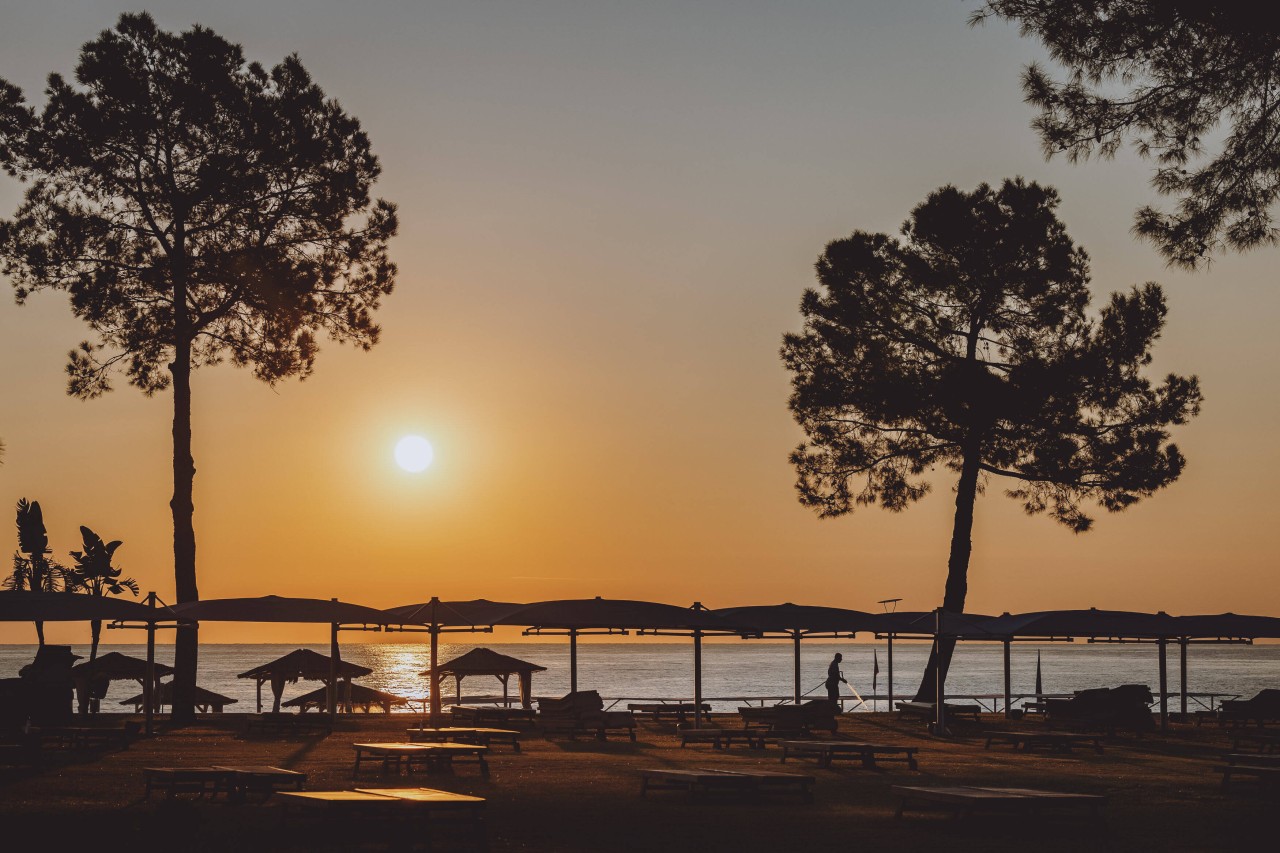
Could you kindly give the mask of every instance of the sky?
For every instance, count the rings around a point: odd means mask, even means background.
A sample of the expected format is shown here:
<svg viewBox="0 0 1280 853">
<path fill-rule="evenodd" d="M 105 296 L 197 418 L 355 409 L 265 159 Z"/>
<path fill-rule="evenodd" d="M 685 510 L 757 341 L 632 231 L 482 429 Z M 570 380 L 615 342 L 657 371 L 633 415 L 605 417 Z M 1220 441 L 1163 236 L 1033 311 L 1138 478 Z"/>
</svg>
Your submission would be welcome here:
<svg viewBox="0 0 1280 853">
<path fill-rule="evenodd" d="M 927 193 L 948 182 L 964 189 L 1018 175 L 1058 187 L 1068 233 L 1091 254 L 1095 300 L 1149 279 L 1165 285 L 1171 312 L 1151 373 L 1197 373 L 1206 395 L 1202 415 L 1175 433 L 1189 466 L 1174 485 L 1079 536 L 1043 516 L 1028 517 L 994 480 L 977 503 L 968 610 L 994 612 L 1094 606 L 1185 613 L 1280 613 L 1274 485 L 1280 475 L 1276 264 L 1279 248 L 1220 258 L 1204 273 L 1169 270 L 1154 248 L 1130 236 L 1133 210 L 1152 199 L 1148 166 L 1131 154 L 1087 166 L 1044 160 L 1019 88 L 1019 72 L 1043 51 L 1006 24 L 965 25 L 977 2 L 503 0 L 354 3 L 227 0 L 147 4 L 164 29 L 207 25 L 268 66 L 295 51 L 323 89 L 363 122 L 384 169 L 375 193 L 400 205 L 399 282 L 380 313 L 383 341 L 369 354 L 329 343 L 310 379 L 270 387 L 228 364 L 199 371 L 193 380 L 199 589 L 203 597 L 273 594 L 337 598 L 375 606 L 475 597 L 519 601 L 603 595 L 715 607 L 788 601 L 878 610 L 877 600 L 901 597 L 903 609 L 929 609 L 941 601 L 953 509 L 952 475 L 939 471 L 931 496 L 899 515 L 871 508 L 823 521 L 797 502 L 788 455 L 801 437 L 786 408 L 790 380 L 777 355 L 783 333 L 800 328 L 798 304 L 823 245 L 856 229 L 893 232 Z M 79 524 L 123 542 L 116 563 L 164 600 L 172 600 L 170 396 L 147 398 L 122 382 L 106 397 L 85 403 L 65 395 L 65 353 L 90 333 L 59 294 L 39 294 L 22 307 L 0 298 L 1 514 L 23 497 L 41 501 L 56 558 L 79 546 Z M 45 75 L 73 70 L 79 47 L 132 8 L 111 2 L 0 2 L 0 74 L 40 104 Z M 216 625 L 201 629 L 204 641 L 323 640 L 324 628 Z M 407 433 L 428 437 L 435 463 L 420 475 L 397 469 L 391 449 Z M 16 209 L 21 186 L 0 175 L 0 217 Z M 2 625 L 0 642 L 32 642 L 30 625 Z M 83 626 L 57 626 L 50 639 L 82 642 Z"/>
</svg>

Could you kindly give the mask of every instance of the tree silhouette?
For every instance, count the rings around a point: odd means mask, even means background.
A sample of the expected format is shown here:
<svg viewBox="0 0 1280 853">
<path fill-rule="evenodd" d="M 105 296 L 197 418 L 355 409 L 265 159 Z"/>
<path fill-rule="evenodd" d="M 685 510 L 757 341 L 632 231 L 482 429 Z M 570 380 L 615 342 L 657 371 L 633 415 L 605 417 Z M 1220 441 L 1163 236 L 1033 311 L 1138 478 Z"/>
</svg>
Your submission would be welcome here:
<svg viewBox="0 0 1280 853">
<path fill-rule="evenodd" d="M 1026 100 L 1042 110 L 1034 122 L 1048 157 L 1062 152 L 1073 162 L 1093 157 L 1110 158 L 1130 139 L 1139 153 L 1157 164 L 1151 185 L 1161 194 L 1178 200 L 1172 213 L 1147 206 L 1136 212 L 1135 232 L 1153 241 L 1172 263 L 1193 268 L 1221 249 L 1245 250 L 1277 241 L 1272 209 L 1280 193 L 1280 62 L 1280 9 L 1243 0 L 990 0 L 970 19 L 975 23 L 994 17 L 1018 22 L 1024 34 L 1038 37 L 1067 72 L 1066 81 L 1057 81 L 1040 65 L 1030 65 L 1022 78 Z"/>
<path fill-rule="evenodd" d="M 1008 478 L 1028 514 L 1045 513 L 1079 533 L 1093 524 L 1081 502 L 1094 501 L 1110 512 L 1120 511 L 1178 478 L 1185 461 L 1166 429 L 1197 414 L 1202 399 L 1196 378 L 1170 375 L 1157 386 L 1142 375 L 1167 313 L 1160 286 L 1151 283 L 1114 295 L 1095 317 L 1087 315 L 1089 270 L 1086 254 L 1071 241 L 1056 214 L 1057 192 L 1020 179 L 966 193 L 949 186 L 936 191 L 912 211 L 900 237 L 862 232 L 829 244 L 816 265 L 819 288 L 805 291 L 801 305 L 805 329 L 785 336 L 782 357 L 793 376 L 789 406 L 807 439 L 792 454 L 800 500 L 824 518 L 845 515 L 860 505 L 877 504 L 899 512 L 929 492 L 928 472 L 940 465 L 957 474 L 952 538 L 942 607 L 958 612 L 964 609 L 976 497 L 986 476 Z M 931 660 L 918 697 L 932 698 L 934 666 L 948 667 L 954 645 L 942 644 L 938 661 Z"/>
<path fill-rule="evenodd" d="M 81 525 L 82 546 L 84 550 L 70 552 L 76 567 L 70 571 L 77 590 L 93 596 L 120 595 L 127 591 L 137 596 L 140 588 L 133 578 L 121 578 L 122 570 L 112 565 L 112 560 L 116 551 L 123 543 L 117 540 L 106 543 L 91 529 Z M 86 701 L 91 697 L 93 680 L 92 675 L 101 636 L 102 620 L 91 620 L 91 651 L 89 661 L 89 675 L 86 680 L 89 686 L 84 697 Z M 88 710 L 87 704 L 82 704 L 81 713 Z"/>
<path fill-rule="evenodd" d="M 51 551 L 39 501 L 18 500 L 16 511 L 16 523 L 18 532 L 19 552 L 14 554 L 12 572 L 3 583 L 4 588 L 12 590 L 24 590 L 36 592 L 56 592 L 74 584 L 66 568 L 47 556 Z M 35 626 L 39 645 L 44 647 L 45 641 L 42 621 L 35 621 Z"/>
<path fill-rule="evenodd" d="M 73 83 L 56 74 L 49 76 L 46 106 L 37 114 L 8 98 L 8 138 L 0 137 L 3 166 L 28 182 L 24 200 L 12 221 L 0 223 L 0 251 L 20 303 L 36 290 L 68 291 L 73 310 L 98 336 L 70 354 L 69 393 L 87 399 L 107 391 L 113 368 L 121 365 L 130 383 L 149 395 L 173 386 L 173 516 L 176 595 L 179 603 L 198 599 L 192 493 L 195 468 L 191 452 L 191 371 L 227 359 L 269 382 L 312 372 L 320 332 L 367 350 L 379 339 L 372 313 L 392 289 L 395 273 L 386 248 L 397 227 L 394 205 L 370 199 L 369 189 L 381 170 L 360 124 L 313 83 L 296 55 L 269 69 L 245 61 L 241 48 L 200 26 L 178 34 L 161 31 L 148 14 L 128 15 L 82 48 Z M 192 720 L 197 648 L 194 628 L 179 628 L 175 652 L 174 715 L 178 721 Z"/>
</svg>

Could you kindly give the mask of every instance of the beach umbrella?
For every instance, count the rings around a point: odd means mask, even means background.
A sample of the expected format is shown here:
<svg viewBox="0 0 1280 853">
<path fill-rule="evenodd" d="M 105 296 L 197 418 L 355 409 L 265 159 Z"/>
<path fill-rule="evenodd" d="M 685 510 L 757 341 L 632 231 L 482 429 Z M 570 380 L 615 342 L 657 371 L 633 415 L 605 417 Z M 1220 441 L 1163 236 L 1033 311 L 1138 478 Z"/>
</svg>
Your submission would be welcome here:
<svg viewBox="0 0 1280 853">
<path fill-rule="evenodd" d="M 16 591 L 0 591 L 0 621 L 129 621 L 147 623 L 175 618 L 169 608 L 153 608 L 139 602 L 66 592 L 32 592 Z"/>
<path fill-rule="evenodd" d="M 786 603 L 778 605 L 750 606 L 717 609 L 711 612 L 712 617 L 726 627 L 740 632 L 744 638 L 780 635 L 790 638 L 793 643 L 793 701 L 798 705 L 802 699 L 800 642 L 805 637 L 852 637 L 859 631 L 871 631 L 874 624 L 865 612 L 832 607 Z"/>
<path fill-rule="evenodd" d="M 694 648 L 694 725 L 698 723 L 701 711 L 701 643 L 704 632 L 724 632 L 724 625 L 698 603 L 688 608 L 654 602 L 596 597 L 591 599 L 552 600 L 527 605 L 503 617 L 496 624 L 526 626 L 526 633 L 540 633 L 547 629 L 566 632 L 570 641 L 570 674 L 571 692 L 577 692 L 577 638 L 581 634 L 626 632 L 630 628 L 653 634 L 675 633 L 692 635 Z"/>
<path fill-rule="evenodd" d="M 516 603 L 498 602 L 481 599 L 466 601 L 441 601 L 435 596 L 429 602 L 400 606 L 384 611 L 392 623 L 400 626 L 399 630 L 406 630 L 405 625 L 425 625 L 430 637 L 429 697 L 430 705 L 429 717 L 432 724 L 437 721 L 441 713 L 440 683 L 437 671 L 439 634 L 443 632 L 489 630 L 499 619 L 526 605 Z"/>
<path fill-rule="evenodd" d="M 545 667 L 493 651 L 487 648 L 476 648 L 433 669 L 425 671 L 420 675 L 435 677 L 435 684 L 441 676 L 454 676 L 457 686 L 457 699 L 461 702 L 461 679 L 471 675 L 488 675 L 497 677 L 503 686 L 504 705 L 508 704 L 508 681 L 511 674 L 519 675 L 519 690 L 522 707 L 531 708 L 531 681 L 533 672 L 546 671 Z"/>
<path fill-rule="evenodd" d="M 341 661 L 338 633 L 345 626 L 362 630 L 377 630 L 389 620 L 383 611 L 334 599 L 321 599 L 286 597 L 269 595 L 250 598 L 209 599 L 174 605 L 172 609 L 180 619 L 195 621 L 213 621 L 330 624 L 330 658 L 336 666 L 328 675 L 331 682 L 337 679 L 336 664 Z M 327 709 L 331 713 L 336 712 L 336 705 Z"/>
</svg>

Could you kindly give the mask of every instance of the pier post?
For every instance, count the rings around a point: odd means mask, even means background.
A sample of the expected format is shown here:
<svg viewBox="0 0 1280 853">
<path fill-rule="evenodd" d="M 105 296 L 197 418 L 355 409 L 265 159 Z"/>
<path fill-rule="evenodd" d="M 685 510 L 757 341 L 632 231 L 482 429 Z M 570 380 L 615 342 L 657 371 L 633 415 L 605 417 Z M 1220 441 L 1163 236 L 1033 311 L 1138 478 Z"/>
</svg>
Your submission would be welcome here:
<svg viewBox="0 0 1280 853">
<path fill-rule="evenodd" d="M 1162 731 L 1167 731 L 1168 727 L 1167 641 L 1164 637 L 1157 639 L 1159 664 L 1159 687 L 1160 727 Z"/>
<path fill-rule="evenodd" d="M 1011 708 L 1011 640 L 1005 639 L 1003 642 L 1003 681 L 1004 703 L 1004 711 L 1006 718 L 1010 718 Z"/>
</svg>

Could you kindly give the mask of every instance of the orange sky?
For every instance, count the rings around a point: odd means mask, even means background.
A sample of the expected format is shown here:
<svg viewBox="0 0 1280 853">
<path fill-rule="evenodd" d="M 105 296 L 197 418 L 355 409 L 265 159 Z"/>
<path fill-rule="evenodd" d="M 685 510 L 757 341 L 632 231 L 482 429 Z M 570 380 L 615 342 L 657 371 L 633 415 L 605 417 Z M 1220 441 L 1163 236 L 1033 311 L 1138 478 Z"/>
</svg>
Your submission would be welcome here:
<svg viewBox="0 0 1280 853">
<path fill-rule="evenodd" d="M 1153 370 L 1199 374 L 1206 394 L 1203 415 L 1177 434 L 1190 465 L 1172 488 L 1078 537 L 1043 517 L 1026 517 L 994 481 L 978 504 L 969 609 L 992 612 L 1087 606 L 1194 612 L 1280 613 L 1275 582 L 1277 443 L 1276 249 L 1221 259 L 1205 274 L 1173 272 L 1128 233 L 1133 209 L 1150 198 L 1146 167 L 1131 157 L 1081 167 L 1042 161 L 1018 88 L 1018 71 L 1038 50 L 1005 26 L 965 27 L 970 4 L 747 3 L 429 4 L 394 11 L 308 3 L 227 3 L 150 3 L 160 25 L 174 30 L 202 21 L 267 63 L 296 50 L 319 83 L 365 123 L 385 167 L 377 192 L 401 205 L 400 284 L 382 312 L 384 342 L 368 355 L 329 345 L 310 380 L 271 388 L 228 366 L 195 375 L 196 518 L 201 595 L 330 595 L 379 607 L 441 598 L 537 599 L 602 595 L 721 606 L 789 600 L 875 610 L 877 599 L 901 596 L 907 609 L 929 609 L 940 599 L 951 523 L 950 482 L 900 516 L 873 509 L 823 523 L 796 502 L 787 455 L 800 437 L 785 408 L 789 380 L 776 355 L 782 333 L 798 327 L 798 301 L 823 244 L 854 229 L 894 230 L 926 193 L 948 181 L 963 188 L 1017 174 L 1059 187 L 1068 231 L 1091 253 L 1097 295 L 1153 278 L 1165 284 L 1172 312 Z M 24 496 L 42 502 L 57 557 L 78 546 L 78 524 L 125 541 L 117 559 L 144 587 L 171 598 L 169 397 L 145 398 L 128 386 L 87 404 L 65 396 L 64 355 L 86 333 L 59 296 L 44 294 L 22 309 L 0 299 L 0 379 L 8 402 L 1 415 L 0 513 Z M 116 19 L 112 3 L 83 3 L 71 12 L 26 2 L 6 11 L 0 31 L 0 75 L 37 97 L 44 73 L 71 70 L 79 45 Z M 391 448 L 407 432 L 429 437 L 436 463 L 420 476 L 397 470 Z M 206 626 L 205 640 L 323 639 L 319 629 Z M 18 185 L 0 179 L 0 216 L 15 209 Z M 31 626 L 0 626 L 0 642 L 31 642 Z M 52 639 L 84 639 L 78 627 L 53 630 Z"/>
</svg>

